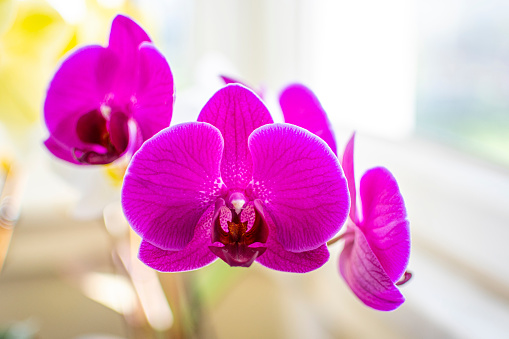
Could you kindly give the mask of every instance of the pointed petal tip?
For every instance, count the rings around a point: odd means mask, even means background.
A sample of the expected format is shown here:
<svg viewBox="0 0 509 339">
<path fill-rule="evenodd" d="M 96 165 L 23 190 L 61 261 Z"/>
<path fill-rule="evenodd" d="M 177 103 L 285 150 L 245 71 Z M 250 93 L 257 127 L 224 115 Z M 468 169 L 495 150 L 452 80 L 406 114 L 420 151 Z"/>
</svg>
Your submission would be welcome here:
<svg viewBox="0 0 509 339">
<path fill-rule="evenodd" d="M 117 14 L 112 22 L 111 28 L 111 32 L 118 29 L 125 30 L 135 35 L 131 38 L 135 38 L 141 41 L 146 41 L 150 42 L 151 40 L 150 38 L 143 28 L 132 18 L 124 14 Z"/>
</svg>

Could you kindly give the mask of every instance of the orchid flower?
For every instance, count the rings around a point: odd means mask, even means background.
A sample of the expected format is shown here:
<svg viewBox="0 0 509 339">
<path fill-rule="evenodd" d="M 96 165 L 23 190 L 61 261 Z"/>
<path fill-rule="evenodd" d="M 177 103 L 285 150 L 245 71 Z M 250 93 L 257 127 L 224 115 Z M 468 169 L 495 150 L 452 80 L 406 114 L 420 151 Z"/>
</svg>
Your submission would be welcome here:
<svg viewBox="0 0 509 339">
<path fill-rule="evenodd" d="M 230 84 L 217 92 L 202 109 L 197 122 L 184 123 L 165 129 L 146 142 L 134 156 L 127 169 L 122 190 L 122 206 L 127 219 L 131 226 L 142 238 L 139 254 L 140 260 L 156 270 L 170 272 L 193 270 L 209 264 L 219 258 L 231 266 L 249 266 L 255 261 L 271 269 L 290 272 L 307 272 L 322 266 L 330 256 L 325 243 L 339 231 L 347 217 L 350 202 L 346 180 L 338 160 L 322 140 L 301 128 L 288 124 L 273 124 L 268 110 L 256 94 L 240 84 Z"/>
<path fill-rule="evenodd" d="M 119 15 L 113 20 L 108 47 L 90 45 L 79 49 L 70 55 L 61 65 L 50 84 L 44 107 L 45 122 L 50 134 L 44 145 L 58 158 L 78 165 L 91 164 L 106 164 L 133 153 L 148 139 L 165 127 L 169 126 L 172 114 L 174 89 L 171 71 L 165 59 L 150 42 L 151 40 L 142 28 L 129 18 Z"/>
<path fill-rule="evenodd" d="M 340 257 L 339 265 L 341 274 L 354 293 L 367 305 L 378 310 L 389 311 L 398 308 L 405 300 L 397 286 L 407 281 L 411 275 L 406 272 L 410 253 L 410 234 L 405 205 L 396 180 L 386 168 L 380 167 L 373 168 L 365 172 L 360 182 L 360 206 L 356 206 L 356 187 L 355 183 L 353 155 L 355 134 L 346 146 L 343 156 L 343 163 L 352 201 L 347 229 L 344 235 L 345 245 Z"/>
<path fill-rule="evenodd" d="M 361 301 L 374 309 L 387 311 L 396 309 L 404 302 L 404 298 L 396 286 L 407 281 L 411 275 L 405 271 L 409 260 L 410 244 L 410 232 L 404 202 L 395 179 L 387 169 L 379 167 L 368 170 L 360 181 L 360 206 L 357 205 L 357 193 L 355 184 L 353 154 L 354 136 L 352 136 L 346 147 L 343 157 L 342 164 L 347 181 L 351 199 L 351 204 L 346 232 L 341 236 L 345 241 L 344 248 L 340 256 L 339 266 L 341 274 L 350 288 Z M 291 85 L 284 90 L 280 96 L 280 101 L 285 120 L 307 129 L 323 138 L 332 149 L 336 149 L 334 138 L 325 112 L 312 92 L 303 85 Z"/>
</svg>

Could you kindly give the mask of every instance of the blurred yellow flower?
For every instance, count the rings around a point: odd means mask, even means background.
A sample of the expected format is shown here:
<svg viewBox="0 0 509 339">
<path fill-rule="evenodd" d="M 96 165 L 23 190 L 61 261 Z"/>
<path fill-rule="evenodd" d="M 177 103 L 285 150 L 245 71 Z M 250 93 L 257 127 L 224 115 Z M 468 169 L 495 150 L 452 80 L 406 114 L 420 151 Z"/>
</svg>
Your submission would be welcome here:
<svg viewBox="0 0 509 339">
<path fill-rule="evenodd" d="M 72 27 L 64 21 L 60 14 L 47 3 L 41 0 L 31 0 L 14 2 L 0 0 L 0 16 L 8 21 L 10 15 L 14 16 L 12 24 L 0 35 L 0 120 L 16 141 L 23 141 L 27 129 L 40 119 L 45 90 L 58 59 L 69 42 L 72 36 Z"/>
<path fill-rule="evenodd" d="M 15 11 L 14 6 L 14 1 L 12 0 L 0 0 L 0 36 L 2 35 L 4 31 L 8 29 L 11 23 L 14 16 Z"/>
<path fill-rule="evenodd" d="M 60 59 L 78 45 L 91 44 L 106 44 L 111 20 L 119 13 L 124 13 L 136 19 L 139 15 L 132 2 L 121 0 L 77 0 L 73 1 L 63 0 L 27 0 L 20 1 L 10 0 L 0 0 L 0 125 L 4 126 L 11 140 L 18 146 L 26 146 L 27 133 L 32 133 L 34 126 L 41 129 L 38 124 L 41 120 L 46 90 Z"/>
</svg>

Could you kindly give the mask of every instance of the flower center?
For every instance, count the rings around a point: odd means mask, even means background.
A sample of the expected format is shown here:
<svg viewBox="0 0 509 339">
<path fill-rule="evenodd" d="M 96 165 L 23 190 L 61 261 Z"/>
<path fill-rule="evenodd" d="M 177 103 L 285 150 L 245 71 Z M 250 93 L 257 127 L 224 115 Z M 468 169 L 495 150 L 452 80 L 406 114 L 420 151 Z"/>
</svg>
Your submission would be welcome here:
<svg viewBox="0 0 509 339">
<path fill-rule="evenodd" d="M 93 110 L 81 116 L 78 120 L 76 126 L 76 131 L 79 139 L 88 145 L 88 147 L 74 149 L 73 153 L 75 157 L 79 162 L 91 164 L 105 164 L 110 163 L 119 158 L 122 153 L 126 150 L 129 142 L 129 134 L 128 119 L 126 115 L 119 111 L 113 111 L 111 107 L 104 104 L 98 109 Z"/>
<path fill-rule="evenodd" d="M 220 220 L 220 213 L 215 213 L 215 218 L 213 221 L 212 242 L 219 242 L 225 246 L 209 246 L 209 249 L 217 256 L 231 266 L 249 267 L 253 263 L 255 259 L 262 255 L 266 250 L 265 246 L 250 247 L 253 243 L 258 243 L 262 244 L 266 242 L 268 237 L 268 227 L 261 211 L 261 205 L 257 207 L 256 203 L 253 209 L 255 216 L 253 225 L 249 231 L 247 230 L 248 222 L 242 222 L 240 218 L 240 213 L 237 212 L 238 207 L 233 202 L 235 199 L 229 201 L 236 207 L 230 208 L 232 215 L 232 220 L 227 222 L 228 228 L 228 232 L 221 227 Z M 245 201 L 242 201 L 241 209 Z"/>
</svg>

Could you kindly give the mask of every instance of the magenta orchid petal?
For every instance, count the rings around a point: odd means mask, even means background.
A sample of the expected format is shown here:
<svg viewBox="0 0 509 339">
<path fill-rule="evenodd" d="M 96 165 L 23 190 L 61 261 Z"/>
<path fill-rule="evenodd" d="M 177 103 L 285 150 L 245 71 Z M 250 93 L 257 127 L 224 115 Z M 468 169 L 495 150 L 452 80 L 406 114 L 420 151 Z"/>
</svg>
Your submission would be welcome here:
<svg viewBox="0 0 509 339">
<path fill-rule="evenodd" d="M 349 192 L 351 201 L 351 205 L 349 215 L 353 222 L 357 224 L 359 220 L 359 217 L 356 202 L 356 188 L 354 170 L 354 149 L 355 133 L 354 133 L 347 144 L 343 155 L 342 166 L 344 173 L 348 183 Z"/>
<path fill-rule="evenodd" d="M 121 71 L 118 75 L 116 81 L 117 95 L 122 96 L 129 96 L 135 83 L 137 74 L 131 70 L 136 69 L 139 61 L 138 47 L 144 42 L 151 42 L 150 38 L 142 28 L 130 18 L 122 15 L 117 15 L 112 22 L 108 48 L 116 53 L 119 57 L 120 63 L 119 67 Z"/>
<path fill-rule="evenodd" d="M 98 108 L 110 90 L 117 70 L 117 58 L 112 52 L 100 46 L 88 46 L 78 50 L 63 62 L 50 84 L 45 102 L 44 111 L 46 126 L 52 135 L 63 142 L 67 141 L 69 129 L 74 130 L 77 121 L 83 113 L 88 113 Z"/>
<path fill-rule="evenodd" d="M 405 271 L 409 260 L 410 250 L 410 234 L 406 211 L 403 199 L 396 181 L 390 172 L 386 169 L 381 167 L 377 167 L 366 172 L 362 178 L 360 184 L 360 194 L 362 203 L 363 219 L 359 227 L 364 234 L 369 245 L 392 282 L 396 283 L 401 277 Z"/>
<path fill-rule="evenodd" d="M 162 54 L 151 44 L 144 43 L 139 48 L 140 57 L 138 85 L 136 91 L 136 101 L 133 108 L 133 116 L 140 126 L 143 139 L 147 140 L 159 131 L 169 126 L 171 121 L 175 91 L 172 73 L 166 60 Z"/>
<path fill-rule="evenodd" d="M 132 159 L 125 176 L 122 191 L 122 203 L 124 212 L 132 228 L 145 240 L 162 249 L 169 250 L 182 250 L 192 239 L 198 222 L 203 213 L 214 203 L 221 193 L 220 165 L 223 143 L 220 132 L 214 127 L 205 123 L 196 122 L 181 124 L 165 129 L 144 143 Z"/>
<path fill-rule="evenodd" d="M 224 140 L 224 149 L 221 164 L 221 175 L 224 182 L 228 188 L 233 189 L 239 188 L 241 189 L 245 188 L 251 179 L 252 173 L 252 166 L 253 161 L 247 145 L 249 136 L 255 129 L 263 125 L 273 123 L 272 119 L 266 107 L 256 95 L 250 90 L 239 84 L 231 84 L 221 89 L 210 99 L 202 110 L 197 121 L 207 122 L 219 129 Z"/>
<path fill-rule="evenodd" d="M 162 272 L 176 272 L 194 270 L 210 264 L 218 258 L 208 248 L 211 236 L 211 225 L 213 209 L 211 206 L 203 215 L 198 223 L 192 240 L 181 250 L 177 251 L 165 250 L 153 245 L 146 241 L 142 241 L 138 256 L 141 261 L 150 267 Z"/>
<path fill-rule="evenodd" d="M 263 255 L 256 259 L 257 262 L 268 268 L 280 271 L 298 273 L 304 273 L 312 271 L 324 265 L 329 259 L 330 255 L 326 245 L 323 245 L 313 250 L 296 253 L 285 250 L 281 244 L 277 240 L 277 230 L 273 223 L 268 219 L 269 233 L 269 237 L 266 244 L 267 249 Z"/>
<path fill-rule="evenodd" d="M 304 85 L 298 84 L 293 84 L 286 87 L 282 92 L 279 99 L 285 122 L 299 126 L 322 138 L 337 156 L 337 150 L 334 134 L 326 114 L 319 101 L 312 91 Z"/>
<path fill-rule="evenodd" d="M 347 232 L 351 232 L 346 236 L 345 245 L 340 257 L 339 265 L 341 273 L 347 283 L 357 297 L 368 306 L 378 310 L 389 311 L 396 309 L 403 303 L 405 299 L 386 272 L 371 249 L 363 233 L 354 225 L 349 225 Z"/>
<path fill-rule="evenodd" d="M 323 140 L 303 129 L 289 124 L 271 124 L 259 128 L 249 136 L 249 146 L 253 159 L 253 175 L 252 194 L 261 200 L 267 213 L 277 227 L 278 240 L 285 250 L 295 252 L 302 252 L 315 249 L 322 245 L 339 231 L 347 217 L 350 205 L 347 184 L 338 160 Z"/>
</svg>

